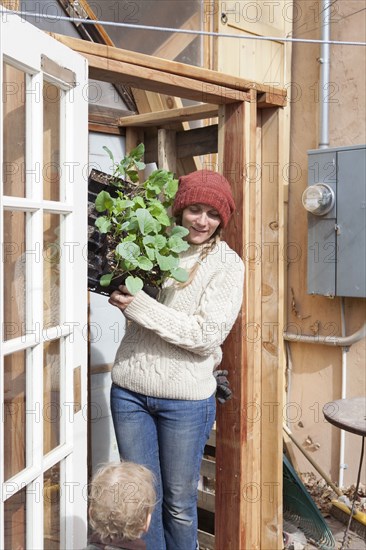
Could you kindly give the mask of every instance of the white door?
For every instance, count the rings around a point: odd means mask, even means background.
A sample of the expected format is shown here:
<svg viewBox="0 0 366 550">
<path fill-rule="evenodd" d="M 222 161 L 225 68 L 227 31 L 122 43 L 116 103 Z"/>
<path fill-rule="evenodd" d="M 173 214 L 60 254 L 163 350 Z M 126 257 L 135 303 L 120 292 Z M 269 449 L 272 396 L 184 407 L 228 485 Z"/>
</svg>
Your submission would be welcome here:
<svg viewBox="0 0 366 550">
<path fill-rule="evenodd" d="M 0 515 L 0 548 L 11 550 L 74 549 L 82 548 L 86 541 L 87 519 L 87 268 L 86 256 L 87 228 L 87 65 L 85 59 L 41 31 L 0 7 L 0 74 L 2 87 L 0 91 L 0 160 L 2 165 L 0 203 L 0 227 L 2 244 L 0 269 L 1 373 L 0 473 L 2 492 Z"/>
</svg>

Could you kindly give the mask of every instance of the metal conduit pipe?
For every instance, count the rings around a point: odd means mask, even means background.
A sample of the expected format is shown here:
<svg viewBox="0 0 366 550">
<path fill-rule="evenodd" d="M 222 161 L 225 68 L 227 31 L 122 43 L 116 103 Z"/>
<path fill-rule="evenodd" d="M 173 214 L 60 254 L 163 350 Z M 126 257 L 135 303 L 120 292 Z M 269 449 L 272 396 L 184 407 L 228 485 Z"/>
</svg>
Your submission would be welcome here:
<svg viewBox="0 0 366 550">
<path fill-rule="evenodd" d="M 287 341 L 308 343 L 311 344 L 320 344 L 332 346 L 345 347 L 350 347 L 350 346 L 366 337 L 366 322 L 359 330 L 352 334 L 348 336 L 323 336 L 305 335 L 293 333 L 285 332 L 283 334 L 284 339 Z"/>
<path fill-rule="evenodd" d="M 320 65 L 320 87 L 319 91 L 320 111 L 319 136 L 319 148 L 329 148 L 329 94 L 330 72 L 330 46 L 329 42 L 330 38 L 330 10 L 331 0 L 322 0 L 321 7 L 321 35 L 322 41 L 319 61 Z"/>
</svg>

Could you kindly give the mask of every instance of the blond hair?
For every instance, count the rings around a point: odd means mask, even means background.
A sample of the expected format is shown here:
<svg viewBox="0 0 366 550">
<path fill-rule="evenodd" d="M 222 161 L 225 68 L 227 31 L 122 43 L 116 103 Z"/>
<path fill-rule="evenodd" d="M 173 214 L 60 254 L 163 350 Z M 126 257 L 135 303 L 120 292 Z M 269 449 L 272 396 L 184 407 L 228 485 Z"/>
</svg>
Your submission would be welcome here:
<svg viewBox="0 0 366 550">
<path fill-rule="evenodd" d="M 91 484 L 89 497 L 90 501 L 89 512 L 90 523 L 95 532 L 99 535 L 103 543 L 117 539 L 137 540 L 146 529 L 148 517 L 152 512 L 156 501 L 156 495 L 154 487 L 154 477 L 151 471 L 145 467 L 128 461 L 123 461 L 118 463 L 110 463 L 100 468 L 93 477 Z"/>
</svg>

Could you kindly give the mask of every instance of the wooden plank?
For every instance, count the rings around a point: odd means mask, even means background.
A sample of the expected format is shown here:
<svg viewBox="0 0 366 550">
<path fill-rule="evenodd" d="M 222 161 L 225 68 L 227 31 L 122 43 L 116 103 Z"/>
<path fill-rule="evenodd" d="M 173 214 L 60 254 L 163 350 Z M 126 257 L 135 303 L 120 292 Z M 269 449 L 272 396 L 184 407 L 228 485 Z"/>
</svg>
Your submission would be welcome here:
<svg viewBox="0 0 366 550">
<path fill-rule="evenodd" d="M 206 155 L 210 153 L 217 152 L 218 146 L 217 129 L 217 125 L 207 126 L 208 127 L 197 128 L 190 130 L 176 132 L 176 156 L 177 164 L 181 161 L 185 161 L 193 155 Z M 147 135 L 146 132 L 144 137 L 145 149 L 145 162 L 147 163 L 156 162 L 158 157 L 158 144 L 157 135 L 153 134 Z"/>
<path fill-rule="evenodd" d="M 99 132 L 117 135 L 125 135 L 125 129 L 117 125 L 117 121 L 121 113 L 121 109 L 109 108 L 94 104 L 89 104 L 89 112 L 88 116 L 89 124 L 89 131 Z M 130 111 L 125 111 L 125 117 L 133 115 Z"/>
<path fill-rule="evenodd" d="M 78 16 L 84 18 L 88 18 L 94 21 L 98 19 L 88 1 L 89 0 L 79 0 L 75 2 L 77 10 L 81 8 L 83 13 L 81 14 L 74 14 L 73 11 L 74 6 L 73 5 L 69 7 L 68 12 L 72 16 Z M 88 33 L 92 32 L 95 38 L 110 46 L 113 46 L 113 43 L 108 34 L 104 28 L 101 24 L 93 24 L 86 27 Z"/>
<path fill-rule="evenodd" d="M 169 74 L 150 68 L 143 68 L 127 63 L 93 55 L 87 53 L 83 53 L 89 64 L 89 75 L 91 79 L 100 80 L 113 83 L 121 83 L 146 90 L 180 97 L 196 101 L 220 104 L 232 103 L 238 101 L 245 101 L 247 98 L 246 94 L 242 91 L 215 84 L 209 84 L 203 81 L 195 80 L 191 78 Z"/>
<path fill-rule="evenodd" d="M 283 365 L 280 361 L 279 324 L 279 256 L 279 235 L 283 227 L 283 220 L 279 220 L 279 188 L 282 183 L 282 172 L 279 168 L 279 110 L 272 109 L 261 112 L 262 124 L 262 166 L 272 165 L 276 168 L 271 171 L 265 169 L 262 173 L 262 242 L 266 244 L 262 252 L 262 314 L 263 321 L 261 334 L 262 356 L 262 403 L 267 405 L 263 409 L 262 419 L 261 458 L 261 485 L 262 489 L 261 510 L 261 545 L 267 548 L 279 548 L 282 542 L 282 467 L 283 443 L 282 439 L 283 407 Z M 272 262 L 267 255 L 272 252 Z"/>
<path fill-rule="evenodd" d="M 218 86 L 228 87 L 240 91 L 248 91 L 254 89 L 260 92 L 274 92 L 273 87 L 257 82 L 247 80 L 236 76 L 173 61 L 167 60 L 152 56 L 95 43 L 91 44 L 82 40 L 54 33 L 48 33 L 53 37 L 78 52 L 84 54 L 88 54 L 126 63 L 141 67 L 148 70 L 152 69 L 161 72 L 183 77 L 188 77 L 200 81 Z M 276 86 L 276 91 L 279 95 L 286 96 L 286 90 Z"/>
<path fill-rule="evenodd" d="M 142 114 L 132 116 L 123 116 L 118 119 L 118 125 L 123 127 L 130 126 L 140 126 L 142 127 L 155 126 L 164 127 L 162 126 L 188 121 L 199 120 L 212 117 L 216 117 L 218 113 L 218 106 L 210 104 L 200 104 L 192 106 L 178 108 L 174 109 Z"/>
<path fill-rule="evenodd" d="M 258 412 L 261 406 L 261 353 L 260 330 L 262 322 L 260 297 L 262 292 L 260 255 L 261 231 L 261 183 L 257 170 L 261 162 L 257 147 L 257 115 L 255 91 L 253 91 L 250 105 L 245 106 L 246 126 L 246 138 L 245 142 L 246 160 L 246 177 L 243 201 L 244 223 L 244 246 L 243 255 L 246 262 L 245 301 L 245 315 L 246 323 L 243 337 L 246 341 L 246 375 L 242 405 L 246 418 L 246 435 L 243 445 L 243 460 L 241 466 L 243 501 L 243 516 L 247 518 L 247 522 L 242 534 L 247 546 L 254 548 L 261 548 L 260 532 L 261 520 L 260 512 L 261 486 L 260 454 L 261 444 L 261 429 Z"/>
<path fill-rule="evenodd" d="M 176 133 L 174 130 L 160 129 L 158 131 L 158 165 L 159 169 L 163 169 L 175 173 L 176 171 Z"/>
<path fill-rule="evenodd" d="M 107 373 L 111 372 L 112 368 L 113 365 L 109 363 L 110 364 L 104 364 L 90 365 L 90 375 Z"/>
<path fill-rule="evenodd" d="M 207 447 L 208 446 L 216 447 L 216 428 L 213 428 L 211 431 L 209 438 L 206 443 Z"/>
<path fill-rule="evenodd" d="M 217 152 L 218 148 L 218 132 L 217 134 L 218 127 L 217 125 L 213 125 L 180 132 L 177 133 L 177 158 L 183 158 L 198 155 L 204 155 Z"/>
<path fill-rule="evenodd" d="M 185 50 L 196 38 L 195 34 L 173 33 L 154 51 L 154 56 L 171 60 L 172 59 L 176 59 L 181 52 Z M 179 28 L 184 29 L 193 30 L 199 28 L 200 24 L 200 15 L 197 10 L 193 15 L 186 20 Z"/>
<path fill-rule="evenodd" d="M 243 307 L 231 332 L 224 343 L 222 368 L 228 369 L 234 398 L 217 409 L 216 480 L 216 506 L 220 513 L 215 515 L 215 535 L 217 548 L 249 548 L 244 527 L 252 520 L 252 514 L 246 515 L 245 502 L 243 498 L 243 464 L 248 461 L 247 451 L 250 444 L 248 437 L 249 427 L 246 422 L 246 416 L 242 414 L 245 403 L 245 390 L 249 377 L 246 361 L 246 341 L 244 337 L 246 303 L 248 298 L 245 291 Z M 231 183 L 237 209 L 225 232 L 225 240 L 242 257 L 244 247 L 244 194 L 246 157 L 245 146 L 246 135 L 245 116 L 245 103 L 239 103 L 219 107 L 219 170 Z M 250 460 L 248 468 L 254 470 L 254 463 Z M 249 480 L 254 479 L 248 475 Z"/>
<path fill-rule="evenodd" d="M 259 98 L 258 97 L 257 105 L 259 109 L 272 108 L 274 107 L 272 106 L 278 106 L 282 107 L 286 106 L 287 102 L 287 100 L 285 96 L 271 92 L 268 92 L 261 94 Z"/>
<path fill-rule="evenodd" d="M 200 474 L 205 477 L 212 479 L 215 479 L 216 475 L 216 468 L 215 461 L 213 460 L 209 460 L 203 457 L 201 465 Z"/>
<path fill-rule="evenodd" d="M 205 491 L 199 490 L 198 493 L 198 498 L 197 507 L 210 512 L 215 512 L 215 495 L 212 493 Z"/>
<path fill-rule="evenodd" d="M 213 534 L 204 532 L 205 531 L 198 530 L 198 538 L 201 550 L 214 550 L 215 548 L 215 537 Z"/>
<path fill-rule="evenodd" d="M 101 133 L 115 135 L 120 135 L 120 136 L 125 134 L 125 130 L 121 129 L 118 127 L 113 127 L 112 125 L 106 124 L 89 123 L 88 128 L 90 133 L 91 132 Z"/>
</svg>

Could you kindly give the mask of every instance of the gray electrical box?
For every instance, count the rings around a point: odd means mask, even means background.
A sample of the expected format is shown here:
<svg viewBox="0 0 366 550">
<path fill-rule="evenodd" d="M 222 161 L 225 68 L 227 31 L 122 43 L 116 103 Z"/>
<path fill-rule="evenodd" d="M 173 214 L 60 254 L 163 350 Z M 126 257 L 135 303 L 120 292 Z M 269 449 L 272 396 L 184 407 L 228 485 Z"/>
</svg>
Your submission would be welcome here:
<svg viewBox="0 0 366 550">
<path fill-rule="evenodd" d="M 366 145 L 323 149 L 308 151 L 308 186 L 303 195 L 303 203 L 308 212 L 308 269 L 307 273 L 308 293 L 317 295 L 334 296 L 366 297 Z"/>
</svg>

